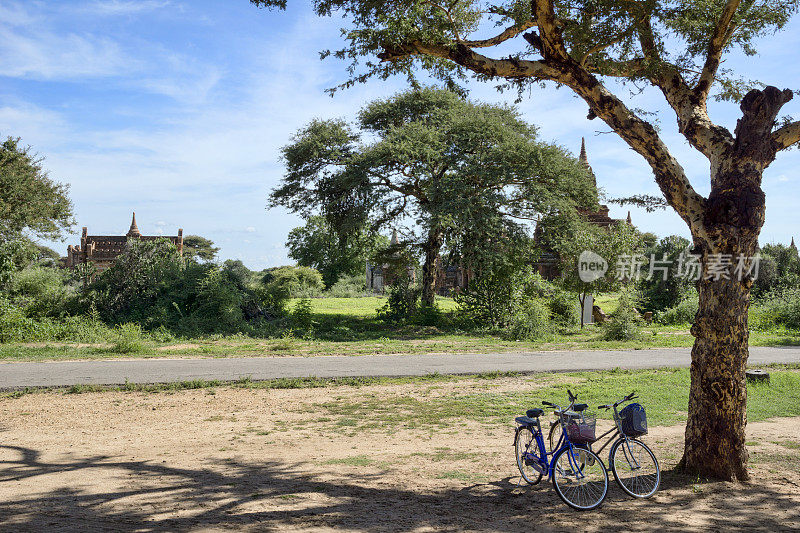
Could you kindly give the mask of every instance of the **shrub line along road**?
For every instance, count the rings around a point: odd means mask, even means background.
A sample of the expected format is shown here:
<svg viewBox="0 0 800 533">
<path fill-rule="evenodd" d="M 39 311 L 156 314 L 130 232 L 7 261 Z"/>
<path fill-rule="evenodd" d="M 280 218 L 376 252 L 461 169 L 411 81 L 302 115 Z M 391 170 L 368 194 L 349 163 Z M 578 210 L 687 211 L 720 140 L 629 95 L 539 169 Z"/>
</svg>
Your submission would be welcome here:
<svg viewBox="0 0 800 533">
<path fill-rule="evenodd" d="M 12 389 L 28 387 L 55 387 L 82 384 L 103 385 L 166 383 L 193 380 L 210 380 L 233 381 L 244 378 L 258 380 L 311 377 L 325 378 L 342 377 L 379 377 L 422 376 L 434 373 L 447 374 L 471 374 L 487 372 L 555 372 L 588 370 L 637 369 L 668 367 L 689 367 L 691 351 L 687 348 L 666 348 L 661 349 L 604 351 L 562 351 L 509 353 L 295 357 L 260 357 L 187 359 L 126 359 L 58 362 L 17 362 L 0 364 L 0 389 Z M 772 363 L 800 363 L 800 346 L 794 347 L 750 347 L 750 367 Z"/>
</svg>

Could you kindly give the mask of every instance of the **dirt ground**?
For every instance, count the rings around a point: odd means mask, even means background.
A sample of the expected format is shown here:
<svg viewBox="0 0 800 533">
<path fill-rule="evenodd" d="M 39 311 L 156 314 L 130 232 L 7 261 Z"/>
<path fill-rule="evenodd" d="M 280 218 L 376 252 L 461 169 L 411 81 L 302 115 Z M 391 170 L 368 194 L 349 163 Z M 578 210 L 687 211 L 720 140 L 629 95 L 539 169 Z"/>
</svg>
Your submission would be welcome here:
<svg viewBox="0 0 800 533">
<path fill-rule="evenodd" d="M 38 393 L 0 400 L 0 531 L 293 531 L 551 531 L 729 531 L 734 530 L 799 531 L 800 520 L 800 419 L 785 419 L 749 424 L 748 446 L 751 451 L 753 482 L 745 484 L 698 482 L 670 472 L 681 450 L 682 427 L 652 428 L 645 440 L 655 449 L 664 471 L 661 490 L 651 500 L 635 501 L 625 496 L 612 482 L 606 502 L 599 510 L 583 513 L 568 510 L 548 482 L 532 487 L 519 486 L 513 451 L 513 421 L 505 424 L 452 420 L 442 426 L 397 427 L 390 423 L 372 428 L 319 409 L 320 402 L 368 397 L 374 400 L 405 386 L 413 394 L 412 385 L 280 390 L 222 388 L 160 393 L 107 392 L 78 394 Z M 438 395 L 469 385 L 459 381 L 439 389 Z"/>
</svg>

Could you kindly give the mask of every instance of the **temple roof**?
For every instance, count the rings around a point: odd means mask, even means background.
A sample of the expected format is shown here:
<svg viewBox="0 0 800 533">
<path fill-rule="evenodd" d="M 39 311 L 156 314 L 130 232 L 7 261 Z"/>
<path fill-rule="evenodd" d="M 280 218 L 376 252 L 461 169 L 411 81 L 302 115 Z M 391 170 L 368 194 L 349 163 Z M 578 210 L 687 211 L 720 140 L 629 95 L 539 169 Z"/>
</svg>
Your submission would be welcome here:
<svg viewBox="0 0 800 533">
<path fill-rule="evenodd" d="M 133 212 L 132 221 L 130 228 L 127 234 L 127 236 L 133 237 L 137 237 L 141 236 L 141 234 L 137 226 L 135 216 L 135 212 Z"/>
</svg>

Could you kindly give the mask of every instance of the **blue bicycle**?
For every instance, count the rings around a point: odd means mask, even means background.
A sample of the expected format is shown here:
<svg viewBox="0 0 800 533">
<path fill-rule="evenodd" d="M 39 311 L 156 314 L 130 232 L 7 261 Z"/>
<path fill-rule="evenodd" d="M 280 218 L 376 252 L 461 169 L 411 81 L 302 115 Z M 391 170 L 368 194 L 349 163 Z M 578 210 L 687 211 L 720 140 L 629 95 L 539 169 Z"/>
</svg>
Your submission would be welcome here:
<svg viewBox="0 0 800 533">
<path fill-rule="evenodd" d="M 569 506 L 578 510 L 587 510 L 594 509 L 601 505 L 606 496 L 608 488 L 608 475 L 605 466 L 597 455 L 589 449 L 589 444 L 594 440 L 595 420 L 582 414 L 585 406 L 578 406 L 581 410 L 576 412 L 574 398 L 566 409 L 549 402 L 541 402 L 554 410 L 558 415 L 563 432 L 551 452 L 547 451 L 539 419 L 544 413 L 543 409 L 529 409 L 526 414 L 515 419 L 518 425 L 516 429 L 514 442 L 517 464 L 523 479 L 531 485 L 539 483 L 546 472 L 560 498 Z"/>
</svg>

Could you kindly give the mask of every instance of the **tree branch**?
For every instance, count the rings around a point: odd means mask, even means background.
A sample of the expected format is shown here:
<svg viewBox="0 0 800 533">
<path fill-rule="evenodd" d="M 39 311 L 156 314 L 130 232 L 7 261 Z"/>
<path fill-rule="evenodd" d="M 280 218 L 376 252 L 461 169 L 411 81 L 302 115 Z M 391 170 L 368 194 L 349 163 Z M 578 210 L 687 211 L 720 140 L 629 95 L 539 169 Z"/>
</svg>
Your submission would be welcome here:
<svg viewBox="0 0 800 533">
<path fill-rule="evenodd" d="M 772 137 L 777 145 L 777 150 L 783 150 L 799 142 L 800 142 L 800 120 L 786 125 L 773 132 Z"/>
<path fill-rule="evenodd" d="M 450 60 L 477 73 L 492 77 L 517 78 L 521 77 L 545 80 L 557 80 L 560 73 L 543 61 L 518 60 L 513 58 L 505 59 L 493 59 L 473 51 L 462 43 L 448 44 L 430 44 L 419 41 L 414 41 L 398 45 L 385 47 L 383 52 L 377 55 L 382 61 L 391 61 L 411 55 L 426 55 Z"/>
<path fill-rule="evenodd" d="M 487 39 L 479 40 L 468 40 L 462 41 L 462 44 L 471 48 L 482 48 L 495 46 L 518 35 L 528 29 L 537 25 L 532 19 L 524 23 L 511 26 L 507 28 L 502 32 L 496 36 Z"/>
<path fill-rule="evenodd" d="M 710 40 L 706 60 L 697 84 L 695 88 L 695 93 L 704 107 L 719 66 L 722 52 L 730 37 L 734 29 L 732 22 L 733 17 L 740 4 L 740 0 L 728 0 L 725 5 Z"/>
</svg>

